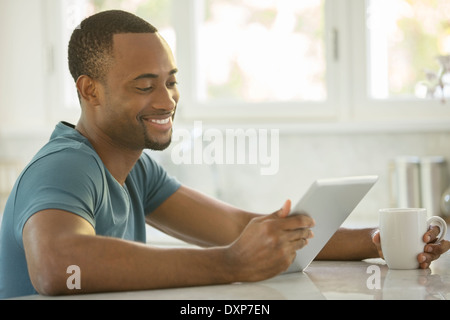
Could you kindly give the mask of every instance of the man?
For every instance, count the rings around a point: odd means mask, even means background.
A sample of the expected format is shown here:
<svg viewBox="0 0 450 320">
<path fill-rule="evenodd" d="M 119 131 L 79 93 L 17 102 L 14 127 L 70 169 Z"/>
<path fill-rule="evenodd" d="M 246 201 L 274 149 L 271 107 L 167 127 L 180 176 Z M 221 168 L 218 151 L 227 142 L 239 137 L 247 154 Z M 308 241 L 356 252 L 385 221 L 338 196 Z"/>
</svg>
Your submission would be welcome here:
<svg viewBox="0 0 450 320">
<path fill-rule="evenodd" d="M 170 49 L 154 27 L 134 15 L 120 11 L 106 11 L 88 18 L 74 31 L 69 44 L 69 68 L 76 83 L 82 111 L 78 124 L 74 126 L 63 122 L 58 124 L 48 144 L 41 149 L 19 177 L 6 206 L 0 237 L 0 297 L 11 297 L 38 293 L 49 295 L 146 289 L 256 281 L 272 277 L 287 269 L 293 260 L 297 250 L 305 246 L 313 235 L 310 229 L 315 223 L 306 215 L 288 216 L 291 204 L 287 200 L 281 209 L 267 216 L 243 211 L 187 188 L 171 177 L 142 150 L 146 149 L 163 150 L 170 144 L 173 121 L 179 98 L 176 81 L 177 68 Z M 381 256 L 379 237 L 374 229 L 342 230 L 338 231 L 318 256 L 322 259 L 360 259 Z M 145 245 L 145 223 L 202 248 L 161 249 Z M 418 258 L 423 269 L 450 247 L 446 240 L 438 244 L 429 244 Z M 81 287 L 74 292 L 67 285 L 68 267 L 74 265 L 81 271 Z M 424 236 L 429 243 L 435 239 L 437 230 L 432 229 Z"/>
</svg>

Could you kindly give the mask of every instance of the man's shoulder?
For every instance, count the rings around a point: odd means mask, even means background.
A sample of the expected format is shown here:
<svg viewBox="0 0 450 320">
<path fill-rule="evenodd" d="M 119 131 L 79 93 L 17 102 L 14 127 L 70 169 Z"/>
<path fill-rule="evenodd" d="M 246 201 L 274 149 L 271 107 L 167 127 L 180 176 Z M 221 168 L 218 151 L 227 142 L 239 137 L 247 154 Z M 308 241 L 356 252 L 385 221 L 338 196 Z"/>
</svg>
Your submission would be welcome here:
<svg viewBox="0 0 450 320">
<path fill-rule="evenodd" d="M 76 167 L 81 167 L 95 163 L 96 165 L 100 160 L 97 154 L 91 149 L 80 143 L 74 142 L 66 143 L 68 142 L 53 141 L 44 146 L 36 155 L 33 159 L 30 164 L 39 163 L 54 166 L 69 164 Z"/>
<path fill-rule="evenodd" d="M 77 176 L 96 176 L 104 174 L 104 167 L 101 160 L 95 151 L 89 146 L 82 142 L 61 137 L 55 139 L 51 139 L 47 144 L 40 149 L 27 166 L 23 172 L 25 176 L 30 177 L 37 177 L 46 179 L 56 175 L 63 177 L 70 177 L 74 178 Z"/>
<path fill-rule="evenodd" d="M 84 165 L 84 163 L 89 163 L 93 161 L 97 163 L 101 161 L 98 155 L 87 139 L 83 137 L 75 130 L 60 123 L 56 128 L 51 138 L 37 153 L 32 160 L 31 163 L 43 160 L 48 161 L 65 161 L 80 165 Z"/>
<path fill-rule="evenodd" d="M 84 158 L 88 159 L 93 157 L 98 158 L 97 154 L 89 141 L 78 132 L 73 125 L 61 121 L 56 127 L 51 136 L 49 141 L 41 148 L 35 156 L 34 160 L 49 156 L 57 155 L 58 156 L 66 156 L 75 157 L 79 160 Z"/>
</svg>

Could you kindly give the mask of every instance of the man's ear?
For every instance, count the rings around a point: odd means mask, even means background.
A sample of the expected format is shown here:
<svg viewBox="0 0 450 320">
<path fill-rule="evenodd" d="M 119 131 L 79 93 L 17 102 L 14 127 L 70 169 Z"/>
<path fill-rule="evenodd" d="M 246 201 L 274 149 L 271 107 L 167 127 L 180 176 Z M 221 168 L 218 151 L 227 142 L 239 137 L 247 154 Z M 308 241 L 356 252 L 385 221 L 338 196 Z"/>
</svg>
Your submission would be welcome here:
<svg viewBox="0 0 450 320">
<path fill-rule="evenodd" d="M 99 104 L 97 82 L 95 81 L 90 77 L 86 75 L 82 75 L 77 79 L 76 84 L 80 99 L 83 100 L 92 105 L 97 105 Z"/>
</svg>

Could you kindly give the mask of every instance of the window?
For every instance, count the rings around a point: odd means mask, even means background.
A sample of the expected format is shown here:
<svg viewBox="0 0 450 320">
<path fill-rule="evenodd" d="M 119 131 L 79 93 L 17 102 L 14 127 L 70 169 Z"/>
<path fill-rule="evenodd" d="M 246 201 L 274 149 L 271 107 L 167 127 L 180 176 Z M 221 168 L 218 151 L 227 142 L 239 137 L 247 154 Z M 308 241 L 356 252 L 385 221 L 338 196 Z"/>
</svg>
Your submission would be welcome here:
<svg viewBox="0 0 450 320">
<path fill-rule="evenodd" d="M 353 61 L 358 69 L 352 73 L 354 78 L 352 85 L 353 93 L 351 99 L 353 106 L 353 116 L 359 120 L 388 120 L 403 121 L 407 120 L 422 121 L 441 121 L 450 119 L 450 107 L 448 102 L 443 103 L 442 94 L 433 88 L 433 94 L 427 94 L 427 87 L 433 85 L 429 81 L 429 73 L 438 73 L 442 71 L 438 61 L 438 56 L 448 56 L 450 52 L 449 42 L 450 36 L 450 27 L 448 18 L 450 14 L 450 6 L 448 1 L 432 0 L 367 0 L 364 2 L 352 1 L 353 9 L 359 13 L 364 12 L 353 19 L 354 37 L 352 52 Z"/>
<path fill-rule="evenodd" d="M 227 101 L 231 100 L 251 103 L 260 102 L 311 101 L 325 101 L 327 97 L 325 41 L 324 0 L 295 1 L 227 0 L 205 0 L 202 18 L 197 26 L 198 30 L 198 55 L 201 62 L 198 66 L 199 80 L 199 100 L 203 102 Z"/>
<path fill-rule="evenodd" d="M 367 25 L 369 36 L 370 96 L 376 99 L 386 99 L 398 97 L 409 97 L 426 98 L 427 72 L 440 71 L 438 56 L 450 53 L 450 2 L 445 0 L 369 0 L 367 10 Z M 435 95 L 440 98 L 443 93 L 436 90 Z"/>
<path fill-rule="evenodd" d="M 178 61 L 180 66 L 179 80 L 182 97 L 180 111 L 185 118 L 198 119 L 229 119 L 233 122 L 237 119 L 270 121 L 275 120 L 284 121 L 288 118 L 327 118 L 336 117 L 342 104 L 341 87 L 336 79 L 340 74 L 341 65 L 335 54 L 337 31 L 333 29 L 335 2 L 323 0 L 294 1 L 290 0 L 187 0 L 182 2 L 183 8 L 178 7 L 175 17 L 182 30 L 190 32 L 179 45 Z"/>
<path fill-rule="evenodd" d="M 55 8 L 59 8 L 59 17 L 54 24 L 64 25 L 62 35 L 57 33 L 61 28 L 50 27 L 49 34 L 54 43 L 52 54 L 56 57 L 65 57 L 55 63 L 55 86 L 65 83 L 62 96 L 56 97 L 52 104 L 56 107 L 55 112 L 79 109 L 73 84 L 67 69 L 65 50 L 71 31 L 86 16 L 105 9 L 122 9 L 133 12 L 154 24 L 168 41 L 175 53 L 180 71 L 178 77 L 181 95 L 179 114 L 186 119 L 229 119 L 232 123 L 238 119 L 272 121 L 324 120 L 349 121 L 385 119 L 424 119 L 450 119 L 450 106 L 441 102 L 443 98 L 450 100 L 450 89 L 439 90 L 432 75 L 444 72 L 436 57 L 450 55 L 450 3 L 446 0 L 192 0 L 47 0 L 51 17 L 55 17 Z M 450 84 L 449 75 L 442 79 Z"/>
</svg>

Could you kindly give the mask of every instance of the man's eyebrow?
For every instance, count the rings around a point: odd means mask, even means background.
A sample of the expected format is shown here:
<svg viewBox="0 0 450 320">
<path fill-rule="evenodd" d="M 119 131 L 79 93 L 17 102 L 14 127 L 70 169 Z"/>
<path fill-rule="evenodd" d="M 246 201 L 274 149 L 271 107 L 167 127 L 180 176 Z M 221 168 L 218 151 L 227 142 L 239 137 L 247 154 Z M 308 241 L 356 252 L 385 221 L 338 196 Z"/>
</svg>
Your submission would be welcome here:
<svg viewBox="0 0 450 320">
<path fill-rule="evenodd" d="M 148 78 L 154 79 L 159 77 L 159 75 L 150 73 L 144 73 L 146 74 L 142 74 L 135 78 L 134 80 L 136 80 Z M 177 73 L 178 71 L 179 70 L 175 68 L 169 72 L 169 75 L 173 75 Z"/>
</svg>

